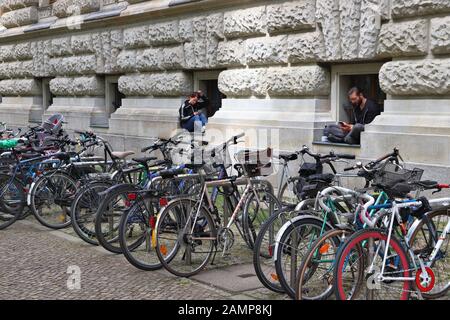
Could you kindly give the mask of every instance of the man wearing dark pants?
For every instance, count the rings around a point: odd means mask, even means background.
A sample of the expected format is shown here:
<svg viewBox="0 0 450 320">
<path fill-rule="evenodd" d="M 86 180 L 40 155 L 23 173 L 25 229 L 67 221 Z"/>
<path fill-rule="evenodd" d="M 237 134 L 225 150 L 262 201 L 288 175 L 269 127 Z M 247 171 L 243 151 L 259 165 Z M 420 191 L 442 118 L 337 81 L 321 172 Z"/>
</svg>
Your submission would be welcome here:
<svg viewBox="0 0 450 320">
<path fill-rule="evenodd" d="M 357 87 L 354 87 L 349 90 L 348 95 L 349 100 L 353 107 L 353 118 L 351 124 L 344 122 L 340 122 L 341 129 L 347 134 L 344 139 L 345 143 L 352 144 L 360 144 L 360 139 L 361 133 L 364 129 L 365 124 L 371 123 L 381 112 L 380 106 L 376 102 L 372 100 L 367 99 L 361 89 Z"/>
<path fill-rule="evenodd" d="M 182 128 L 190 132 L 200 132 L 204 133 L 205 129 L 205 125 L 206 125 L 208 121 L 206 116 L 199 111 L 198 97 L 197 93 L 194 93 L 189 96 L 189 99 L 185 101 L 182 105 L 179 110 L 180 124 Z"/>
</svg>

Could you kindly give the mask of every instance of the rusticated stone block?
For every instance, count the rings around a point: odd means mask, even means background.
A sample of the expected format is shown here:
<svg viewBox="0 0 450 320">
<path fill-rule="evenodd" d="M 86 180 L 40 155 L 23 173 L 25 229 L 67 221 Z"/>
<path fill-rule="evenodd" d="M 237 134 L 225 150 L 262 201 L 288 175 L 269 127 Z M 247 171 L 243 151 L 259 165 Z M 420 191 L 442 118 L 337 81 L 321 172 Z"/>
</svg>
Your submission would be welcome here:
<svg viewBox="0 0 450 320">
<path fill-rule="evenodd" d="M 301 63 L 315 61 L 324 58 L 324 52 L 325 52 L 323 36 L 320 32 L 313 32 L 309 33 L 293 34 L 288 36 L 287 43 L 288 48 L 287 50 L 288 58 L 288 62 L 293 63 Z"/>
<path fill-rule="evenodd" d="M 59 96 L 99 96 L 104 95 L 104 80 L 96 76 L 91 76 L 89 77 L 63 77 L 52 79 L 50 82 L 50 90 L 54 95 Z"/>
<path fill-rule="evenodd" d="M 81 35 L 75 35 L 71 37 L 71 49 L 72 53 L 77 54 L 89 53 L 93 53 L 95 52 L 93 47 L 91 34 L 83 34 Z"/>
<path fill-rule="evenodd" d="M 431 19 L 431 30 L 430 34 L 431 38 L 431 49 L 434 54 L 443 54 L 450 53 L 450 17 L 445 17 L 443 18 L 439 18 Z"/>
<path fill-rule="evenodd" d="M 4 45 L 0 47 L 0 61 L 8 61 L 15 60 L 15 54 L 14 45 Z"/>
<path fill-rule="evenodd" d="M 178 21 L 169 21 L 171 22 L 166 22 L 154 24 L 149 26 L 149 40 L 150 44 L 155 45 L 173 44 L 180 42 L 178 31 Z"/>
<path fill-rule="evenodd" d="M 119 79 L 119 90 L 128 96 L 179 96 L 184 95 L 192 91 L 193 84 L 192 83 L 192 77 L 188 74 L 184 72 L 166 72 L 164 73 L 156 73 L 140 74 L 121 76 Z"/>
<path fill-rule="evenodd" d="M 301 67 L 279 68 L 269 70 L 267 74 L 268 92 L 271 96 L 304 96 L 327 95 L 330 93 L 331 82 L 329 72 L 325 69 L 318 66 L 303 66 Z"/>
<path fill-rule="evenodd" d="M 397 96 L 412 95 L 421 95 L 425 96 L 436 95 L 446 95 L 450 94 L 450 59 L 436 59 L 434 60 L 410 61 L 397 61 L 385 63 L 382 67 L 379 74 L 380 84 L 383 91 L 389 94 Z"/>
<path fill-rule="evenodd" d="M 162 48 L 149 48 L 147 49 L 137 51 L 136 56 L 136 69 L 140 71 L 156 71 L 161 69 L 161 64 L 163 59 L 162 54 Z"/>
<path fill-rule="evenodd" d="M 361 8 L 361 0 L 340 0 L 339 4 L 340 8 L 340 32 L 342 41 L 341 42 L 341 54 L 344 59 L 353 59 L 358 57 L 359 49 L 358 43 L 360 32 Z"/>
<path fill-rule="evenodd" d="M 375 0 L 375 3 L 368 1 L 361 1 L 361 19 L 360 23 L 359 46 L 359 51 L 358 58 L 369 59 L 374 58 L 376 54 L 379 33 L 381 28 L 381 16 L 379 3 L 384 0 Z"/>
<path fill-rule="evenodd" d="M 267 69 L 236 69 L 234 70 L 227 70 L 220 73 L 218 80 L 219 90 L 223 93 L 230 97 L 253 96 L 265 96 L 267 92 L 267 82 L 266 75 Z"/>
<path fill-rule="evenodd" d="M 166 47 L 162 48 L 161 53 L 162 51 L 162 61 L 161 66 L 165 69 L 183 69 L 185 65 L 184 52 L 183 45 L 177 45 L 179 46 L 171 47 Z"/>
<path fill-rule="evenodd" d="M 0 3 L 0 9 L 4 12 L 20 9 L 26 7 L 34 6 L 38 6 L 39 4 L 39 0 L 2 0 Z"/>
<path fill-rule="evenodd" d="M 184 54 L 185 58 L 186 68 L 193 69 L 200 69 L 208 67 L 207 60 L 207 42 L 203 39 L 197 40 L 193 42 L 189 42 L 184 44 Z"/>
<path fill-rule="evenodd" d="M 267 28 L 265 6 L 260 7 L 250 8 L 248 9 L 231 11 L 225 13 L 224 18 L 224 35 L 228 38 L 246 36 L 265 35 Z"/>
<path fill-rule="evenodd" d="M 26 42 L 22 43 L 19 43 L 15 45 L 14 49 L 14 53 L 15 59 L 20 60 L 24 60 L 31 59 L 33 56 L 31 50 L 30 42 Z"/>
<path fill-rule="evenodd" d="M 150 42 L 149 43 L 148 27 L 146 26 L 139 26 L 141 27 L 137 27 L 129 28 L 125 29 L 123 33 L 124 34 L 123 39 L 124 37 L 124 47 L 127 48 L 135 48 L 146 47 L 148 46 Z"/>
<path fill-rule="evenodd" d="M 36 96 L 41 95 L 41 89 L 37 81 L 33 79 L 11 79 L 5 80 L 0 81 L 0 95 L 5 96 Z"/>
<path fill-rule="evenodd" d="M 34 74 L 33 73 L 33 63 L 32 59 L 27 61 L 22 61 L 12 62 L 0 63 L 0 78 L 4 79 L 7 78 L 25 78 L 29 77 L 32 78 Z"/>
<path fill-rule="evenodd" d="M 55 57 L 62 56 L 72 55 L 73 51 L 72 53 L 71 38 L 69 37 L 65 37 L 61 38 L 56 38 L 51 40 L 51 44 L 50 55 Z"/>
<path fill-rule="evenodd" d="M 12 28 L 32 24 L 38 22 L 38 11 L 36 7 L 28 7 L 26 8 L 20 9 L 4 13 L 0 18 L 0 24 L 7 28 Z"/>
<path fill-rule="evenodd" d="M 281 4 L 271 5 L 267 6 L 267 20 L 269 33 L 284 31 L 288 30 L 289 31 L 293 30 L 310 29 L 315 26 L 315 1 L 309 0 L 303 0 L 301 1 L 294 1 Z"/>
<path fill-rule="evenodd" d="M 69 57 L 51 58 L 50 62 L 53 72 L 57 75 L 73 75 L 94 74 L 96 73 L 97 59 L 95 55 L 86 55 L 82 56 L 73 56 Z"/>
<path fill-rule="evenodd" d="M 377 52 L 380 56 L 390 56 L 394 57 L 401 56 L 408 56 L 425 55 L 428 50 L 428 29 L 426 20 L 413 20 L 415 21 L 410 21 L 398 23 L 389 23 L 382 26 L 379 38 L 379 42 Z"/>
<path fill-rule="evenodd" d="M 207 16 L 207 28 L 208 36 L 210 37 L 214 37 L 218 39 L 224 39 L 224 14 L 222 13 L 218 13 L 216 14 L 212 14 Z"/>
<path fill-rule="evenodd" d="M 287 36 L 283 35 L 269 38 L 265 37 L 248 39 L 246 41 L 246 61 L 248 65 L 267 65 L 280 64 L 287 63 Z"/>
<path fill-rule="evenodd" d="M 194 20 L 190 18 L 188 19 L 183 19 L 179 21 L 178 31 L 179 35 L 178 36 L 180 41 L 183 42 L 189 42 L 194 40 L 193 21 Z"/>
<path fill-rule="evenodd" d="M 219 42 L 217 52 L 217 63 L 222 66 L 242 66 L 246 64 L 245 55 L 245 41 L 239 39 L 237 40 L 227 41 L 223 42 Z"/>
<path fill-rule="evenodd" d="M 100 0 L 57 0 L 53 5 L 53 14 L 59 18 L 62 18 L 70 16 L 74 16 L 91 12 L 98 11 L 100 8 Z"/>
<path fill-rule="evenodd" d="M 414 16 L 418 16 L 432 14 L 440 14 L 446 12 L 450 12 L 450 1 L 446 0 L 396 0 L 392 1 L 391 8 L 393 18 L 398 18 Z"/>
<path fill-rule="evenodd" d="M 117 58 L 117 62 L 119 70 L 119 71 L 124 72 L 132 72 L 137 70 L 137 60 L 136 62 L 137 51 L 135 50 L 122 50 L 119 54 Z"/>
<path fill-rule="evenodd" d="M 337 60 L 341 58 L 341 39 L 339 30 L 340 28 L 340 21 L 339 0 L 316 0 L 316 16 L 317 22 L 321 27 L 325 44 L 325 51 L 324 55 L 327 59 L 332 60 Z"/>
</svg>

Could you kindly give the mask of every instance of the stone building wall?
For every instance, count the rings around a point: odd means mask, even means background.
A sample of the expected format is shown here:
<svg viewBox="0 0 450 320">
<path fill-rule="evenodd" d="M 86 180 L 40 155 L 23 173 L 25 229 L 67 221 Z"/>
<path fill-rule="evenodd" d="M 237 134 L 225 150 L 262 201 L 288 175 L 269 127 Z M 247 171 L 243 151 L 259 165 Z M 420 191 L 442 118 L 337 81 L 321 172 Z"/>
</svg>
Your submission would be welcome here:
<svg viewBox="0 0 450 320">
<path fill-rule="evenodd" d="M 169 134 L 177 125 L 177 113 L 181 97 L 193 90 L 195 70 L 219 70 L 219 88 L 228 97 L 210 123 L 210 128 L 275 128 L 279 130 L 283 149 L 294 149 L 304 144 L 311 144 L 325 124 L 336 120 L 330 99 L 333 83 L 332 66 L 346 63 L 383 62 L 379 76 L 382 89 L 388 94 L 384 113 L 363 133 L 361 150 L 354 150 L 363 158 L 374 158 L 397 144 L 408 151 L 406 158 L 411 162 L 426 163 L 428 154 L 435 154 L 432 165 L 450 166 L 450 0 L 297 0 L 293 1 L 229 0 L 178 1 L 170 0 L 131 1 L 81 0 L 5 0 L 0 2 L 1 11 L 0 52 L 0 119 L 18 125 L 23 125 L 46 114 L 60 111 L 66 115 L 71 129 L 93 127 L 122 141 Z M 121 107 L 111 115 L 105 104 L 105 83 L 109 75 L 118 77 L 119 90 L 127 96 Z M 55 97 L 51 106 L 45 111 L 42 106 L 42 78 L 50 78 L 50 89 Z M 108 128 L 100 129 L 94 126 L 107 123 Z"/>
</svg>

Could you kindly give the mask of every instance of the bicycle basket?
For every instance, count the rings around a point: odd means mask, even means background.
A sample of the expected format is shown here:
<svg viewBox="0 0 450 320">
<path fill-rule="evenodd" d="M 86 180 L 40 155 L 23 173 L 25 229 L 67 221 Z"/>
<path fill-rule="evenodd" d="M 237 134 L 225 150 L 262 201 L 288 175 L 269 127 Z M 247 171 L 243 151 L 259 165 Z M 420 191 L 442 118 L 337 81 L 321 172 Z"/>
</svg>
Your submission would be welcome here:
<svg viewBox="0 0 450 320">
<path fill-rule="evenodd" d="M 399 183 L 414 183 L 420 181 L 423 173 L 423 169 L 415 168 L 411 170 L 403 168 L 400 166 L 393 163 L 389 162 L 379 171 L 374 174 L 373 184 L 376 185 L 388 188 L 392 188 Z"/>
<path fill-rule="evenodd" d="M 304 162 L 301 166 L 299 170 L 299 175 L 302 177 L 307 177 L 314 174 L 318 174 L 322 173 L 322 168 L 318 167 L 319 166 L 315 163 Z"/>
<path fill-rule="evenodd" d="M 273 172 L 272 157 L 272 148 L 268 148 L 263 150 L 251 151 L 247 149 L 240 151 L 236 154 L 236 159 L 242 166 L 244 170 L 245 175 L 249 177 L 266 176 L 270 176 Z"/>
</svg>

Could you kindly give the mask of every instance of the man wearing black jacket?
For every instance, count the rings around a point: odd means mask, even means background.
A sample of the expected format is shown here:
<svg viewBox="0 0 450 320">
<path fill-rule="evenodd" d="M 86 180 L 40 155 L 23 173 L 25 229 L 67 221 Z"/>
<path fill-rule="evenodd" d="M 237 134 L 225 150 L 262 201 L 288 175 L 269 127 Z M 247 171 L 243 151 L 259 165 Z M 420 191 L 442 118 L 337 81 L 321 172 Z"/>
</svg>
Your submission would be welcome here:
<svg viewBox="0 0 450 320">
<path fill-rule="evenodd" d="M 194 93 L 190 95 L 188 100 L 184 101 L 179 110 L 180 126 L 190 132 L 198 131 L 205 132 L 205 126 L 207 122 L 207 118 L 205 114 L 199 112 L 200 106 L 198 100 L 198 93 Z"/>
<path fill-rule="evenodd" d="M 340 122 L 341 129 L 347 134 L 344 139 L 345 142 L 349 144 L 356 144 L 360 143 L 360 136 L 362 131 L 364 131 L 364 125 L 372 122 L 381 112 L 381 108 L 375 101 L 367 99 L 364 95 L 361 89 L 357 87 L 354 87 L 349 90 L 348 94 L 349 100 L 353 107 L 353 118 L 351 124 L 343 122 Z"/>
</svg>

